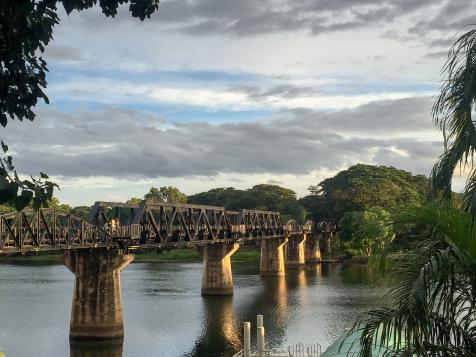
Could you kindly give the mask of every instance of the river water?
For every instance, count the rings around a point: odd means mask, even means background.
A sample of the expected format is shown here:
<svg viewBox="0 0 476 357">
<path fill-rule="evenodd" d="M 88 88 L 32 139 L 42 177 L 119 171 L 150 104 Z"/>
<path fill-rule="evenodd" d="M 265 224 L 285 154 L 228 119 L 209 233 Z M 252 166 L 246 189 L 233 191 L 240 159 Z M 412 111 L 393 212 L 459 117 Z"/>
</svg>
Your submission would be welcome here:
<svg viewBox="0 0 476 357">
<path fill-rule="evenodd" d="M 312 265 L 300 270 L 287 270 L 286 277 L 276 278 L 272 277 L 260 278 L 258 266 L 233 263 L 234 295 L 230 297 L 200 297 L 202 264 L 198 263 L 133 263 L 124 270 L 121 276 L 125 333 L 124 344 L 101 349 L 97 346 L 70 347 L 68 339 L 70 312 L 74 281 L 73 276 L 66 268 L 58 264 L 4 264 L 0 265 L 0 351 L 7 357 L 50 357 L 63 356 L 86 357 L 225 356 L 230 356 L 241 347 L 242 321 L 255 321 L 256 314 L 263 314 L 267 345 L 271 348 L 282 348 L 295 343 L 313 344 L 318 343 L 325 349 L 355 321 L 359 314 L 377 305 L 382 292 L 372 281 L 371 271 L 365 266 L 334 264 Z"/>
</svg>

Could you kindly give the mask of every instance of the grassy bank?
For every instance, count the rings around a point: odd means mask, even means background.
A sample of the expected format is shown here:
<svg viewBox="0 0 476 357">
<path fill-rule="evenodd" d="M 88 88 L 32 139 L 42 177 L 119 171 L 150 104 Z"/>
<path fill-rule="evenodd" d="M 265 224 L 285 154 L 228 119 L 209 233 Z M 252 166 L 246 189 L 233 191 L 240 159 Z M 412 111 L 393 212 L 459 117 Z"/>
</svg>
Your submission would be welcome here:
<svg viewBox="0 0 476 357">
<path fill-rule="evenodd" d="M 156 253 L 152 252 L 135 252 L 135 261 L 140 262 L 197 262 L 202 261 L 200 254 L 195 249 L 187 248 L 181 248 L 179 249 L 163 250 Z M 239 251 L 232 255 L 231 260 L 237 262 L 242 262 L 252 264 L 259 263 L 260 257 L 260 252 L 257 250 L 249 250 L 247 251 Z"/>
<path fill-rule="evenodd" d="M 201 262 L 202 260 L 201 256 L 195 249 L 189 248 L 177 248 L 179 249 L 161 250 L 156 252 L 144 251 L 135 251 L 135 262 Z M 59 263 L 61 262 L 62 252 L 29 252 L 23 254 L 19 253 L 6 255 L 0 255 L 0 262 L 32 262 Z M 259 250 L 248 250 L 244 251 L 238 251 L 232 255 L 232 261 L 239 262 L 243 262 L 249 264 L 259 264 L 260 256 Z"/>
<path fill-rule="evenodd" d="M 48 263 L 61 263 L 62 252 L 28 252 L 26 253 L 19 253 L 4 255 L 0 255 L 0 262 L 32 262 L 43 263 L 41 262 Z"/>
</svg>

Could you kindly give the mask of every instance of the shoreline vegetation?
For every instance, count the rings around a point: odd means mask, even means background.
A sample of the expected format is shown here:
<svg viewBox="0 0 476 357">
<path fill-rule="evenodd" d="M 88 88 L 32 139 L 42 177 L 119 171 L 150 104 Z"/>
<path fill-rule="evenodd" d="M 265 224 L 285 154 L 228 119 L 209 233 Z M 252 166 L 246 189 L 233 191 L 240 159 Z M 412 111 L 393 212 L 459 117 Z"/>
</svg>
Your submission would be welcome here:
<svg viewBox="0 0 476 357">
<path fill-rule="evenodd" d="M 192 262 L 202 262 L 202 259 L 200 255 L 195 249 L 189 248 L 180 248 L 174 249 L 161 250 L 156 252 L 136 251 L 132 252 L 135 256 L 134 262 L 175 262 L 179 263 Z M 62 252 L 29 252 L 22 254 L 20 253 L 8 255 L 0 255 L 0 262 L 22 262 L 55 263 L 61 263 Z M 253 250 L 249 250 L 239 251 L 232 255 L 231 259 L 233 262 L 237 262 L 251 264 L 259 264 L 260 258 L 260 249 L 255 249 Z"/>
</svg>

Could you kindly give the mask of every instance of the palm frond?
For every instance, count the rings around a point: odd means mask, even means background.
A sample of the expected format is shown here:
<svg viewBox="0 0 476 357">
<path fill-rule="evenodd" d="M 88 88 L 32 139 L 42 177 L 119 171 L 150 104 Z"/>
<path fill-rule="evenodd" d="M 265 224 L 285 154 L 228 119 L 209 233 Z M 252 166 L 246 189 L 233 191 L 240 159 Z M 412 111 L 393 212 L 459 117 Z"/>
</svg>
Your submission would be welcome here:
<svg viewBox="0 0 476 357">
<path fill-rule="evenodd" d="M 473 168 L 468 176 L 463 194 L 463 206 L 466 211 L 471 213 L 474 214 L 476 213 L 476 170 L 474 169 Z"/>
<path fill-rule="evenodd" d="M 473 275 L 476 270 L 471 257 L 454 246 L 442 247 L 442 242 L 430 241 L 401 260 L 394 272 L 397 282 L 388 293 L 387 298 L 393 306 L 371 311 L 353 328 L 362 331 L 360 356 L 371 356 L 371 350 L 377 346 L 381 346 L 387 349 L 386 355 L 397 356 L 476 356 L 476 335 L 475 326 L 476 312 L 474 307 L 475 299 L 475 282 L 466 274 L 457 273 L 470 268 Z"/>
<path fill-rule="evenodd" d="M 446 199 L 451 192 L 451 178 L 458 162 L 464 168 L 473 165 L 473 158 L 476 148 L 476 128 L 472 119 L 472 111 L 476 97 L 476 30 L 471 30 L 460 37 L 450 50 L 446 64 L 443 68 L 444 78 L 440 94 L 433 108 L 432 113 L 435 122 L 442 130 L 445 140 L 445 152 L 435 166 L 431 175 L 430 194 L 434 196 L 441 192 Z"/>
<path fill-rule="evenodd" d="M 429 237 L 416 249 L 400 257 L 393 262 L 392 279 L 394 283 L 386 296 L 389 306 L 367 313 L 354 327 L 353 331 L 357 330 L 361 331 L 360 356 L 370 356 L 377 345 L 386 348 L 385 355 L 396 356 L 476 356 L 476 219 L 474 215 L 455 208 L 449 205 L 428 204 L 422 207 L 414 207 L 397 215 L 394 221 L 395 227 L 411 224 L 425 227 Z"/>
</svg>

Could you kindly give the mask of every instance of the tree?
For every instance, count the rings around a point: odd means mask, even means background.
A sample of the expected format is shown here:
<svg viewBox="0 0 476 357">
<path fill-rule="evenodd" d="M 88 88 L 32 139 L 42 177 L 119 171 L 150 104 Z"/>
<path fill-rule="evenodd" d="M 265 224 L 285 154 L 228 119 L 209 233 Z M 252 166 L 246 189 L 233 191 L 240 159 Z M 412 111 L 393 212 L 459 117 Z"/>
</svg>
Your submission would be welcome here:
<svg viewBox="0 0 476 357">
<path fill-rule="evenodd" d="M 391 349 L 391 356 L 474 356 L 476 352 L 476 330 L 474 324 L 476 317 L 476 217 L 472 214 L 453 207 L 432 204 L 410 209 L 400 214 L 395 221 L 397 225 L 412 224 L 426 227 L 426 239 L 419 248 L 409 252 L 392 264 L 392 286 L 386 297 L 389 305 L 366 313 L 353 329 L 361 331 L 361 356 L 371 356 L 372 346 L 379 345 Z"/>
<path fill-rule="evenodd" d="M 142 200 L 142 199 L 135 197 L 132 198 L 126 201 L 127 204 L 139 204 Z"/>
<path fill-rule="evenodd" d="M 277 211 L 282 214 L 282 220 L 295 219 L 302 223 L 307 218 L 307 211 L 300 205 L 295 192 L 289 189 L 277 185 L 261 184 L 245 190 L 239 190 L 231 187 L 223 188 L 215 188 L 208 191 L 189 196 L 189 203 L 209 205 L 222 206 L 229 210 L 237 210 L 245 208 Z"/>
<path fill-rule="evenodd" d="M 430 176 L 429 197 L 432 203 L 405 211 L 396 220 L 397 224 L 412 224 L 425 227 L 427 240 L 417 249 L 410 251 L 393 264 L 393 284 L 387 296 L 388 306 L 366 314 L 353 330 L 361 330 L 361 356 L 371 356 L 372 346 L 379 345 L 391 348 L 391 356 L 476 356 L 476 350 L 476 254 L 476 172 L 472 162 L 476 147 L 476 130 L 472 116 L 476 95 L 476 31 L 472 30 L 461 36 L 452 47 L 443 70 L 445 76 L 439 96 L 433 108 L 433 118 L 443 133 L 445 141 L 444 151 L 435 165 Z M 461 171 L 468 170 L 469 174 L 463 196 L 463 209 L 453 207 L 454 197 L 451 187 L 454 172 L 458 165 Z"/>
<path fill-rule="evenodd" d="M 151 187 L 148 193 L 144 195 L 144 199 L 148 200 L 161 202 L 178 203 L 183 203 L 187 202 L 187 195 L 181 192 L 178 188 L 171 186 L 163 186 L 158 189 L 154 187 Z"/>
<path fill-rule="evenodd" d="M 60 22 L 57 12 L 57 4 L 61 4 L 69 15 L 74 9 L 79 11 L 90 8 L 97 4 L 98 0 L 1 0 L 0 5 L 0 22 L 1 26 L 0 37 L 0 123 L 4 128 L 10 120 L 17 119 L 21 121 L 25 119 L 32 121 L 36 117 L 33 108 L 40 98 L 48 104 L 49 100 L 43 90 L 47 85 L 46 77 L 47 65 L 41 55 L 53 37 L 53 27 Z M 17 210 L 21 210 L 33 201 L 33 206 L 37 208 L 44 205 L 52 198 L 53 190 L 56 185 L 49 180 L 46 174 L 41 173 L 39 178 L 31 178 L 31 180 L 21 180 L 12 166 L 12 156 L 6 155 L 0 161 L 0 204 L 7 203 L 13 205 Z M 158 9 L 159 0 L 100 0 L 99 5 L 105 15 L 115 17 L 119 4 L 130 3 L 129 9 L 133 17 L 137 17 L 143 20 L 148 17 Z M 3 153 L 7 153 L 8 147 L 2 142 Z"/>
<path fill-rule="evenodd" d="M 465 209 L 476 212 L 476 172 L 473 166 L 473 156 L 476 150 L 476 129 L 472 116 L 472 112 L 476 98 L 476 30 L 471 30 L 460 37 L 455 43 L 450 50 L 447 61 L 443 69 L 445 77 L 442 85 L 441 92 L 433 108 L 433 119 L 443 133 L 445 140 L 445 146 L 444 151 L 435 165 L 430 178 L 430 198 L 442 198 L 448 200 L 452 197 L 451 185 L 454 172 L 459 164 L 462 171 L 468 170 L 469 174 L 464 191 L 463 200 Z"/>
<path fill-rule="evenodd" d="M 72 209 L 70 205 L 66 204 L 62 204 L 57 198 L 53 197 L 48 202 L 48 207 L 50 207 L 54 209 L 65 211 L 69 211 Z"/>
<path fill-rule="evenodd" d="M 420 204 L 425 201 L 428 179 L 422 175 L 413 175 L 409 172 L 391 167 L 358 164 L 340 172 L 333 177 L 324 180 L 317 185 L 309 187 L 309 191 L 313 194 L 300 201 L 309 205 L 304 207 L 322 207 L 322 212 L 311 212 L 311 216 L 322 214 L 328 219 L 339 221 L 347 211 L 365 211 L 375 207 L 380 207 L 391 212 L 409 205 Z"/>
<path fill-rule="evenodd" d="M 0 158 L 0 204 L 11 207 L 19 211 L 28 206 L 31 202 L 34 209 L 44 206 L 48 206 L 48 202 L 53 198 L 53 192 L 55 187 L 59 187 L 54 182 L 50 181 L 48 175 L 41 173 L 39 178 L 35 178 L 31 175 L 31 180 L 24 179 L 20 179 L 14 166 L 12 156 L 8 155 L 8 147 L 2 140 L 1 144 L 4 156 Z"/>
<path fill-rule="evenodd" d="M 392 224 L 392 218 L 389 212 L 379 207 L 376 207 L 362 212 L 356 211 L 346 212 L 339 222 L 340 231 L 339 235 L 342 240 L 350 241 L 353 247 L 360 250 L 359 254 L 365 253 L 368 256 L 375 252 L 382 252 L 395 237 L 395 233 Z"/>
<path fill-rule="evenodd" d="M 73 207 L 70 211 L 71 213 L 83 218 L 87 219 L 88 218 L 91 207 L 85 206 L 75 206 L 77 207 Z"/>
</svg>

